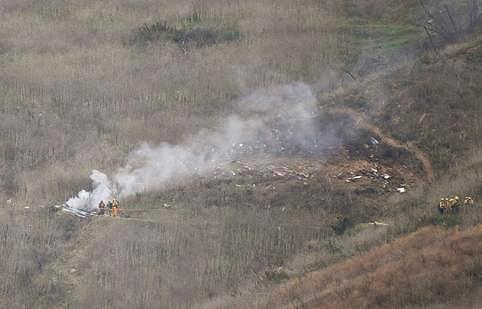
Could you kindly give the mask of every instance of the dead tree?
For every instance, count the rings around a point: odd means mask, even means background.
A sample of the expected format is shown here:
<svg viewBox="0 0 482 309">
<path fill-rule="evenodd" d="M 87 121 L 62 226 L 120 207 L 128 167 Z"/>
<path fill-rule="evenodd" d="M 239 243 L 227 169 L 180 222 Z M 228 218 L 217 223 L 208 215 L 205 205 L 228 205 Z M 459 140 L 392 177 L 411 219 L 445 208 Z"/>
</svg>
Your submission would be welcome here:
<svg viewBox="0 0 482 309">
<path fill-rule="evenodd" d="M 434 13 L 425 3 L 423 0 L 418 0 L 419 3 L 425 15 L 425 20 L 422 25 L 433 48 L 436 44 L 435 39 L 439 45 L 440 44 L 450 43 L 458 40 L 466 34 L 470 32 L 479 24 L 481 16 L 479 12 L 479 0 L 467 0 L 468 14 L 468 24 L 464 22 L 461 22 L 461 19 L 467 19 L 456 15 L 448 5 L 444 5 L 442 10 L 438 10 Z"/>
<path fill-rule="evenodd" d="M 423 10 L 426 16 L 426 20 L 423 26 L 432 43 L 433 41 L 433 35 L 437 36 L 444 42 L 450 42 L 456 40 L 460 34 L 457 30 L 457 26 L 450 10 L 447 4 L 445 7 L 444 14 L 439 13 L 435 14 L 426 6 L 423 0 L 419 0 L 419 3 Z"/>
<path fill-rule="evenodd" d="M 469 30 L 471 30 L 475 28 L 479 23 L 481 18 L 481 14 L 479 12 L 479 4 L 478 0 L 469 0 L 469 4 L 468 6 L 469 12 L 468 10 L 469 18 Z"/>
</svg>

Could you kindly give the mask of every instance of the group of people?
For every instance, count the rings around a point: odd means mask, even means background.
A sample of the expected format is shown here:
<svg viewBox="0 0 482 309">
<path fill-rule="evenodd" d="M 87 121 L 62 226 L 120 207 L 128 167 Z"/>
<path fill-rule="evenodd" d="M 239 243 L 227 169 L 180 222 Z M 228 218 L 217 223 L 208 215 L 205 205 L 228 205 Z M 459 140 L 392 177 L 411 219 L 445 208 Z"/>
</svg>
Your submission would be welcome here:
<svg viewBox="0 0 482 309">
<path fill-rule="evenodd" d="M 119 210 L 120 212 L 119 205 L 119 201 L 115 198 L 112 200 L 107 201 L 107 205 L 102 199 L 99 203 L 98 208 L 98 215 L 106 215 L 115 217 L 119 216 Z"/>
<path fill-rule="evenodd" d="M 466 196 L 463 201 L 457 196 L 455 196 L 450 198 L 446 197 L 441 199 L 438 206 L 438 209 L 440 213 L 451 213 L 458 212 L 461 207 L 464 206 L 469 206 L 474 204 L 474 201 L 472 197 Z"/>
</svg>

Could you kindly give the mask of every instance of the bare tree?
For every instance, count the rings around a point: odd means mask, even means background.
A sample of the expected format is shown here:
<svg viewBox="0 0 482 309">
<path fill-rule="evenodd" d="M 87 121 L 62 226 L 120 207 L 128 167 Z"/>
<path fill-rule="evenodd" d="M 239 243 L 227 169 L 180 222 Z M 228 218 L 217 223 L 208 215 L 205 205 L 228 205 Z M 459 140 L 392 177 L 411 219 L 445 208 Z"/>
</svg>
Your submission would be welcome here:
<svg viewBox="0 0 482 309">
<path fill-rule="evenodd" d="M 469 0 L 469 7 L 468 5 L 469 12 L 468 10 L 469 18 L 469 29 L 473 29 L 479 24 L 481 17 L 481 15 L 479 11 L 479 4 L 478 0 Z"/>
</svg>

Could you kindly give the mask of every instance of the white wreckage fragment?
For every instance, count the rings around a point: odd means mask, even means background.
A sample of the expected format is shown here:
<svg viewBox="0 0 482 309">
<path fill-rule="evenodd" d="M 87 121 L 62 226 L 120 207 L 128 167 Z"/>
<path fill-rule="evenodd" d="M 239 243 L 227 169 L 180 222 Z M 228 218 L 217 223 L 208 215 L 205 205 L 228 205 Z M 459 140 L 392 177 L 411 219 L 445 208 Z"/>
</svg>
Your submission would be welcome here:
<svg viewBox="0 0 482 309">
<path fill-rule="evenodd" d="M 380 143 L 376 138 L 372 137 L 370 137 L 370 141 L 372 145 L 379 145 Z"/>
<path fill-rule="evenodd" d="M 80 209 L 75 208 L 71 207 L 66 204 L 62 205 L 57 205 L 53 207 L 59 210 L 62 210 L 62 212 L 76 216 L 83 219 L 88 217 L 96 215 L 96 213 L 95 212 L 91 212 Z"/>
<path fill-rule="evenodd" d="M 363 176 L 359 175 L 358 176 L 354 176 L 347 179 L 346 178 L 346 182 L 349 182 L 347 183 L 361 179 Z"/>
<path fill-rule="evenodd" d="M 389 226 L 389 224 L 383 222 L 374 221 L 372 222 L 367 223 L 370 225 L 376 226 L 374 227 L 379 226 Z"/>
</svg>

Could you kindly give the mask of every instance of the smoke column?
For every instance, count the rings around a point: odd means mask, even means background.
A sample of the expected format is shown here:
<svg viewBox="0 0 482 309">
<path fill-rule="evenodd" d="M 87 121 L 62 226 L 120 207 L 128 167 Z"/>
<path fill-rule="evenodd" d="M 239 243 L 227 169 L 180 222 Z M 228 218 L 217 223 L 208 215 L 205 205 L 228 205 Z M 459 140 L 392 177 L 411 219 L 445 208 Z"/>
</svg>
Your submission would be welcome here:
<svg viewBox="0 0 482 309">
<path fill-rule="evenodd" d="M 333 143 L 333 138 L 330 134 L 320 135 L 313 120 L 316 115 L 316 99 L 309 87 L 301 82 L 256 91 L 236 102 L 238 111 L 226 119 L 218 130 L 204 130 L 193 136 L 181 146 L 164 143 L 154 146 L 145 143 L 128 155 L 126 165 L 118 169 L 111 177 L 112 183 L 104 173 L 94 170 L 90 177 L 93 182 L 93 192 L 82 190 L 77 196 L 67 201 L 68 205 L 75 208 L 89 210 L 94 209 L 101 200 L 111 199 L 113 194 L 122 199 L 137 193 L 163 189 L 169 184 L 179 182 L 193 175 L 204 175 L 216 168 L 227 164 L 233 160 L 254 154 L 281 152 L 288 148 L 312 151 Z"/>
</svg>

